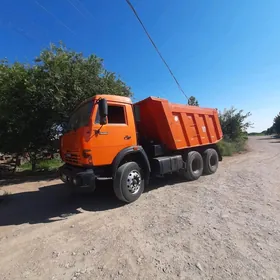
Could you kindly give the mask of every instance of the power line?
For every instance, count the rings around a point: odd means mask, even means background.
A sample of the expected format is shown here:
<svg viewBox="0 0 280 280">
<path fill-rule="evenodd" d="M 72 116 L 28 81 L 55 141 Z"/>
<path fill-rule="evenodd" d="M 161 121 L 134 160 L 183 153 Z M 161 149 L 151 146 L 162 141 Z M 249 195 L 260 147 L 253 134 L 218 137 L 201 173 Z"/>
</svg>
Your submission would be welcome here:
<svg viewBox="0 0 280 280">
<path fill-rule="evenodd" d="M 86 8 L 85 4 L 83 4 L 81 0 L 77 0 L 75 1 L 79 3 L 82 8 L 83 6 L 84 11 L 86 11 L 89 16 L 93 19 L 95 19 L 95 18 L 91 12 L 90 13 L 89 9 Z"/>
<path fill-rule="evenodd" d="M 87 17 L 81 12 L 83 11 L 80 11 L 78 7 L 70 0 L 67 0 L 72 7 L 85 19 L 87 20 Z"/>
<path fill-rule="evenodd" d="M 47 13 L 55 19 L 58 23 L 64 27 L 70 32 L 74 35 L 76 35 L 74 31 L 71 29 L 63 22 L 46 8 L 41 4 L 37 1 L 34 1 L 36 5 L 37 5 Z"/>
<path fill-rule="evenodd" d="M 167 63 L 160 52 L 150 35 L 147 30 L 132 4 L 129 0 L 126 0 L 127 4 L 129 5 L 133 12 L 136 17 L 144 30 L 149 39 L 152 44 L 163 62 L 169 71 L 171 75 L 175 81 L 179 89 L 183 94 L 186 98 L 187 100 L 188 98 L 175 76 Z"/>
</svg>

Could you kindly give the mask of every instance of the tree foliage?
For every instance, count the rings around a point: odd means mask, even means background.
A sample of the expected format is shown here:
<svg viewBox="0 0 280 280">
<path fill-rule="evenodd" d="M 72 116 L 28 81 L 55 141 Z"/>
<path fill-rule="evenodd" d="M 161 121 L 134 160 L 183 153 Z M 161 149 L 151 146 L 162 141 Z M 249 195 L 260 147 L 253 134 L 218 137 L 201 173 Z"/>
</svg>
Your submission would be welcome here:
<svg viewBox="0 0 280 280">
<path fill-rule="evenodd" d="M 278 134 L 280 134 L 280 112 L 274 119 L 273 128 L 274 132 Z"/>
<path fill-rule="evenodd" d="M 94 55 L 86 57 L 82 54 L 68 49 L 61 43 L 58 45 L 51 44 L 49 48 L 43 50 L 31 65 L 16 62 L 11 64 L 6 60 L 0 61 L 0 151 L 8 153 L 22 153 L 27 152 L 35 158 L 39 151 L 48 147 L 57 134 L 56 128 L 66 121 L 68 117 L 75 107 L 82 101 L 97 94 L 111 94 L 127 96 L 133 95 L 130 89 L 115 73 L 106 70 L 103 65 L 103 60 Z"/>
<path fill-rule="evenodd" d="M 271 127 L 264 131 L 264 134 L 267 135 L 271 135 L 275 133 L 275 129 L 273 124 Z"/>
<path fill-rule="evenodd" d="M 250 111 L 249 113 L 245 113 L 241 110 L 237 111 L 237 109 L 233 108 L 231 108 L 219 114 L 220 120 L 221 125 L 225 140 L 237 141 L 242 138 L 245 134 L 248 128 L 252 126 L 252 124 L 246 119 L 251 115 Z"/>
<path fill-rule="evenodd" d="M 45 82 L 37 84 L 37 90 L 48 94 L 53 100 L 56 105 L 54 108 L 56 113 L 56 119 L 60 123 L 65 120 L 77 105 L 83 100 L 97 94 L 111 94 L 128 96 L 132 95 L 130 88 L 125 85 L 126 84 L 116 77 L 115 73 L 107 71 L 103 66 L 103 60 L 94 55 L 85 58 L 82 54 L 66 49 L 64 45 L 60 44 L 59 46 L 51 45 L 49 49 L 45 49 L 35 60 L 37 64 L 36 66 L 38 81 L 42 80 Z"/>
<path fill-rule="evenodd" d="M 188 105 L 193 106 L 199 106 L 199 104 L 197 100 L 194 96 L 190 96 L 188 100 Z"/>
<path fill-rule="evenodd" d="M 265 131 L 265 134 L 268 135 L 276 134 L 280 134 L 280 114 L 279 112 L 277 116 L 275 116 L 273 123 L 273 125 Z"/>
</svg>

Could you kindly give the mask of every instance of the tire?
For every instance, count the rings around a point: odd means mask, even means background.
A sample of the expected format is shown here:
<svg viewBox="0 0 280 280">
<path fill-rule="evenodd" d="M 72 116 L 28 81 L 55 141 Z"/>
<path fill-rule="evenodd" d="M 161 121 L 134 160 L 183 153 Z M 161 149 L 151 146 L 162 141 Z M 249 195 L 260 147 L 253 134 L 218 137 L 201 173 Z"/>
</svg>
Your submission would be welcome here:
<svg viewBox="0 0 280 280">
<path fill-rule="evenodd" d="M 77 187 L 76 187 L 72 184 L 69 182 L 64 182 L 64 186 L 67 192 L 70 196 L 78 194 L 78 190 Z"/>
<path fill-rule="evenodd" d="M 219 163 L 219 157 L 217 151 L 214 149 L 207 149 L 203 154 L 204 169 L 203 171 L 205 175 L 209 175 L 214 173 L 217 171 Z"/>
<path fill-rule="evenodd" d="M 144 190 L 144 185 L 145 185 L 143 173 L 141 170 L 140 166 L 135 162 L 129 162 L 120 166 L 117 171 L 116 174 L 113 185 L 115 194 L 119 200 L 129 203 L 133 202 L 139 198 L 143 192 Z"/>
<path fill-rule="evenodd" d="M 188 153 L 186 163 L 186 168 L 187 169 L 183 170 L 183 174 L 184 178 L 188 180 L 188 181 L 192 181 L 196 180 L 202 175 L 203 171 L 203 160 L 201 154 L 195 151 L 192 151 Z"/>
</svg>

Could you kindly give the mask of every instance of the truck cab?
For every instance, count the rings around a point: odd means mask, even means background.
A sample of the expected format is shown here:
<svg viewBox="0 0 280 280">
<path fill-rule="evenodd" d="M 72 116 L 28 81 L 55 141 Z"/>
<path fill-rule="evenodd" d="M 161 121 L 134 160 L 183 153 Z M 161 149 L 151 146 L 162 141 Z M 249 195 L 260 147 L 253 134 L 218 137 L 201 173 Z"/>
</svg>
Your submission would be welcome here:
<svg viewBox="0 0 280 280">
<path fill-rule="evenodd" d="M 60 147 L 61 158 L 65 163 L 60 169 L 60 178 L 72 189 L 86 187 L 95 190 L 96 180 L 107 179 L 112 180 L 115 193 L 120 200 L 127 202 L 131 202 L 139 198 L 149 181 L 150 175 L 163 175 L 167 173 L 180 172 L 189 180 L 194 180 L 199 178 L 203 171 L 210 174 L 216 171 L 220 157 L 215 143 L 221 139 L 222 135 L 216 112 L 212 109 L 192 108 L 193 106 L 170 104 L 167 100 L 150 97 L 133 105 L 130 98 L 121 96 L 109 95 L 97 95 L 79 104 L 70 117 L 66 131 L 61 138 Z"/>
<path fill-rule="evenodd" d="M 79 166 L 84 166 L 88 165 L 99 166 L 110 165 L 117 154 L 123 149 L 130 146 L 137 145 L 135 124 L 134 120 L 132 104 L 130 98 L 118 96 L 105 96 L 97 96 L 82 103 L 73 113 L 69 120 L 67 132 L 62 136 L 61 143 L 62 159 L 67 163 Z M 106 100 L 107 111 L 104 124 L 104 115 L 103 119 L 99 112 L 99 103 L 102 100 Z"/>
<path fill-rule="evenodd" d="M 137 145 L 137 141 L 134 114 L 132 103 L 130 98 L 120 96 L 108 95 L 98 95 L 85 101 L 74 111 L 69 119 L 66 131 L 61 138 L 60 147 L 61 158 L 65 163 L 60 169 L 60 178 L 72 189 L 80 187 L 86 187 L 94 190 L 96 186 L 96 180 L 101 179 L 113 179 L 120 163 L 137 154 L 138 160 L 144 164 L 148 170 L 146 176 L 148 182 L 149 166 L 148 159 L 143 149 Z"/>
</svg>

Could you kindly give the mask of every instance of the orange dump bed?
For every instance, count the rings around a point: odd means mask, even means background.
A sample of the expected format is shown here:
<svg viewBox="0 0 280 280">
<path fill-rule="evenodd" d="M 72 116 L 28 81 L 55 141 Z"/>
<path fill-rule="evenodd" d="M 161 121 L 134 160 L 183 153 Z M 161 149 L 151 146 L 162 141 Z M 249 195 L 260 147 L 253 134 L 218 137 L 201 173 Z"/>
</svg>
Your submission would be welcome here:
<svg viewBox="0 0 280 280">
<path fill-rule="evenodd" d="M 140 137 L 143 137 L 165 145 L 169 150 L 177 150 L 192 147 L 213 144 L 222 139 L 222 132 L 218 116 L 218 113 L 216 109 L 202 108 L 195 106 L 172 104 L 164 99 L 150 97 L 135 104 L 138 108 L 139 116 L 140 117 L 137 121 L 137 127 Z"/>
</svg>

